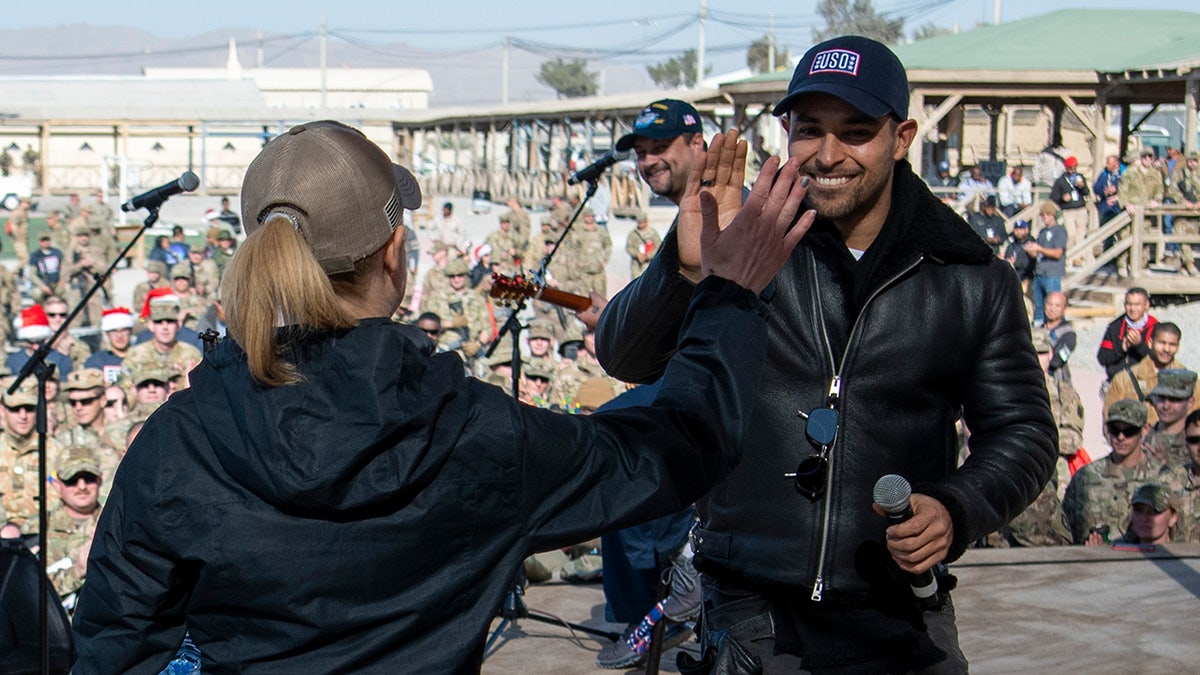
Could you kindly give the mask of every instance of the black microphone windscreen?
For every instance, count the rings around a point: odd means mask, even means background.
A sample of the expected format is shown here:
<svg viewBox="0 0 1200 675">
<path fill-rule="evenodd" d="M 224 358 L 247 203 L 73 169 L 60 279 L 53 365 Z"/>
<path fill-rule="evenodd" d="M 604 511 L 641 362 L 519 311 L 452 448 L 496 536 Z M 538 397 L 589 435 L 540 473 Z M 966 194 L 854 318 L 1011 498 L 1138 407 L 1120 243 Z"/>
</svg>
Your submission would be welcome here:
<svg viewBox="0 0 1200 675">
<path fill-rule="evenodd" d="M 874 487 L 873 494 L 874 501 L 888 513 L 898 513 L 902 511 L 909 505 L 912 492 L 910 483 L 903 477 L 895 474 L 886 474 L 878 479 Z"/>
</svg>

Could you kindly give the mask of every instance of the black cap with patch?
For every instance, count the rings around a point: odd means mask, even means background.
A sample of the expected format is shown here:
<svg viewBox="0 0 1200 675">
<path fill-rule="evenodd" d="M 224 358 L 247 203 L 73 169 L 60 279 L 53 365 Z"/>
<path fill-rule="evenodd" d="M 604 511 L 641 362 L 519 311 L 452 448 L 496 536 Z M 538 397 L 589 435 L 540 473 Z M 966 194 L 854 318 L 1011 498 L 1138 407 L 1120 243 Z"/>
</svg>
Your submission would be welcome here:
<svg viewBox="0 0 1200 675">
<path fill-rule="evenodd" d="M 809 49 L 797 65 L 785 96 L 774 108 L 773 114 L 779 116 L 787 112 L 801 95 L 812 93 L 827 93 L 842 99 L 863 113 L 875 117 L 891 114 L 901 121 L 908 118 L 909 89 L 905 69 L 894 53 L 882 43 L 860 36 L 842 36 L 821 43 Z"/>
<path fill-rule="evenodd" d="M 701 133 L 702 129 L 699 113 L 690 103 L 674 99 L 664 99 L 652 103 L 642 110 L 634 122 L 633 130 L 619 139 L 616 144 L 616 150 L 623 151 L 630 149 L 638 136 L 655 139 L 671 139 L 686 133 Z"/>
</svg>

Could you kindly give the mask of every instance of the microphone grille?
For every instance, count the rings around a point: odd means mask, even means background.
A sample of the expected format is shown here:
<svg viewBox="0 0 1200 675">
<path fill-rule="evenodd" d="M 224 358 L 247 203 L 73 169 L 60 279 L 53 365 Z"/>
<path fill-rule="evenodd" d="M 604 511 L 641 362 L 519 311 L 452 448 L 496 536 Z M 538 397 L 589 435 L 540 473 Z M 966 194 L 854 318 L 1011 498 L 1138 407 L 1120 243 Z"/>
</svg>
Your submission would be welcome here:
<svg viewBox="0 0 1200 675">
<path fill-rule="evenodd" d="M 911 494 L 911 485 L 904 477 L 894 474 L 886 474 L 877 480 L 873 492 L 874 501 L 889 513 L 903 511 L 904 507 L 910 502 Z"/>
<path fill-rule="evenodd" d="M 624 150 L 619 150 L 613 151 L 612 156 L 615 160 L 619 161 L 623 161 L 629 158 L 633 154 L 629 148 Z"/>
<path fill-rule="evenodd" d="M 198 176 L 191 171 L 186 171 L 179 179 L 178 184 L 183 191 L 187 192 L 194 191 L 199 186 L 200 182 Z"/>
</svg>

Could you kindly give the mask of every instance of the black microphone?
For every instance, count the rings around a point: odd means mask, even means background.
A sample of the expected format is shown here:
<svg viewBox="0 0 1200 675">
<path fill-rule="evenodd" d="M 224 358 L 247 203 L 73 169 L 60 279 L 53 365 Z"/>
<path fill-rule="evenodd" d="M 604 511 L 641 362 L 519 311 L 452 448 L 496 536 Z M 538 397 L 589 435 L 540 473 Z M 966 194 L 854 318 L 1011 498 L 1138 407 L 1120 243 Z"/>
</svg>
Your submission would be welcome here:
<svg viewBox="0 0 1200 675">
<path fill-rule="evenodd" d="M 590 165 L 572 174 L 568 181 L 568 185 L 575 185 L 584 182 L 590 182 L 597 179 L 611 166 L 616 163 L 627 159 L 631 154 L 629 150 L 620 151 L 610 150 L 602 155 L 594 162 Z"/>
<path fill-rule="evenodd" d="M 874 501 L 884 510 L 888 521 L 892 525 L 902 523 L 910 519 L 913 515 L 910 501 L 912 492 L 910 483 L 900 475 L 888 474 L 879 478 L 874 487 L 873 494 Z M 931 569 L 919 574 L 908 573 L 910 588 L 921 604 L 931 603 L 937 591 L 937 582 Z"/>
<path fill-rule="evenodd" d="M 158 208 L 170 197 L 180 193 L 194 191 L 200 184 L 199 178 L 192 171 L 186 171 L 176 180 L 153 189 L 132 198 L 121 206 L 122 211 L 130 212 L 145 208 L 151 210 Z"/>
</svg>

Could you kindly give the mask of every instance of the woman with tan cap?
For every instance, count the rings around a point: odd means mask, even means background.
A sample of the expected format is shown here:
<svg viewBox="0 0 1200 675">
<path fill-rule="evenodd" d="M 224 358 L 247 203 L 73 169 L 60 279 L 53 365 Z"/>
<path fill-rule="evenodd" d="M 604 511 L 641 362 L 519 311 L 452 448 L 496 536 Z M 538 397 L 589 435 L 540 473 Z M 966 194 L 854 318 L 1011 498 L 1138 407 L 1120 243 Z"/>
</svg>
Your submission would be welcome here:
<svg viewBox="0 0 1200 675">
<path fill-rule="evenodd" d="M 703 271 L 675 354 L 653 406 L 585 417 L 559 415 L 514 403 L 502 390 L 465 376 L 459 356 L 431 353 L 428 337 L 388 320 L 403 297 L 407 277 L 402 209 L 418 207 L 421 198 L 414 179 L 356 130 L 331 121 L 299 125 L 267 144 L 245 174 L 240 204 L 248 235 L 227 268 L 222 289 L 229 336 L 190 373 L 191 387 L 173 396 L 147 421 L 125 458 L 99 525 L 74 626 L 79 660 L 73 672 L 157 673 L 171 658 L 187 630 L 202 654 L 204 672 L 478 672 L 486 633 L 524 557 L 683 508 L 732 468 L 764 354 L 766 306 L 757 298 L 813 220 L 809 212 L 793 227 L 805 191 L 794 164 L 769 161 L 744 208 L 724 230 L 718 229 L 715 198 L 701 187 L 742 181 L 733 167 L 737 134 L 715 139 L 691 180 L 690 197 L 707 215 Z"/>
</svg>

